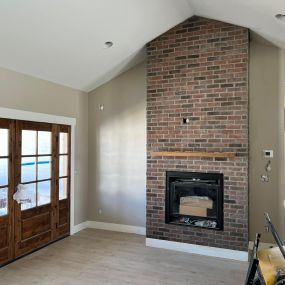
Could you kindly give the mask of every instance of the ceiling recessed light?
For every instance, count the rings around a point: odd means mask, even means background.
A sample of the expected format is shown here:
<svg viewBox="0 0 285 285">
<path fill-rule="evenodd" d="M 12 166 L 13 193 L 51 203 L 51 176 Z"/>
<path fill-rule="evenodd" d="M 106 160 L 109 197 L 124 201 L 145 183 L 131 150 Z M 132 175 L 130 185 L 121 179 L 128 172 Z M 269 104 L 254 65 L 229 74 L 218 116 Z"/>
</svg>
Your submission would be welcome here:
<svg viewBox="0 0 285 285">
<path fill-rule="evenodd" d="M 105 48 L 109 48 L 113 46 L 113 42 L 109 41 L 108 41 L 104 43 Z"/>
<path fill-rule="evenodd" d="M 276 14 L 275 16 L 278 20 L 285 21 L 285 14 Z"/>
</svg>

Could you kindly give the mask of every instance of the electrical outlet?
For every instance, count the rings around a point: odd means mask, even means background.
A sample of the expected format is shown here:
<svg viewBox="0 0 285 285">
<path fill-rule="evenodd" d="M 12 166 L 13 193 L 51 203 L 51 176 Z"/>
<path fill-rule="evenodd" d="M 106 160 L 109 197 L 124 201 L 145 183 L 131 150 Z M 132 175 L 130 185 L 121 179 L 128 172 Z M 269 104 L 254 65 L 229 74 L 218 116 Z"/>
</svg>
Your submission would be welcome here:
<svg viewBox="0 0 285 285">
<path fill-rule="evenodd" d="M 98 209 L 100 210 L 98 211 L 100 216 L 102 213 L 102 209 Z"/>
<path fill-rule="evenodd" d="M 263 150 L 263 157 L 266 158 L 273 158 L 273 150 Z"/>
</svg>

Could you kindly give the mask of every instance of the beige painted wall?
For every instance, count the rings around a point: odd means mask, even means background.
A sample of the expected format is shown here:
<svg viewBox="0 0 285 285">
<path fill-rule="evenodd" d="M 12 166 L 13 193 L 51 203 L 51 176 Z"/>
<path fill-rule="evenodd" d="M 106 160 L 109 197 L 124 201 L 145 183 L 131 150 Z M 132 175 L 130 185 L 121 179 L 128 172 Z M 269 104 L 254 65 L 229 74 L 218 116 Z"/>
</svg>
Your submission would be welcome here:
<svg viewBox="0 0 285 285">
<path fill-rule="evenodd" d="M 4 69 L 0 68 L 0 107 L 10 108 L 35 112 L 72 117 L 77 118 L 76 135 L 76 150 L 75 157 L 77 173 L 75 179 L 75 225 L 87 220 L 88 216 L 87 206 L 88 196 L 88 107 L 88 95 L 83 92 L 42 80 Z"/>
<path fill-rule="evenodd" d="M 281 174 L 280 173 L 279 188 L 279 199 L 282 203 L 279 208 L 280 224 L 282 239 L 285 240 L 285 162 L 284 158 L 285 150 L 285 128 L 284 124 L 285 114 L 284 109 L 285 111 L 285 50 L 281 50 L 280 53 L 280 81 L 279 83 L 281 95 L 280 98 L 280 103 L 283 107 L 283 112 L 280 112 L 279 116 L 280 116 L 279 120 L 282 122 L 280 127 L 283 131 L 280 132 L 280 144 L 281 142 L 283 152 L 281 153 L 279 161 L 279 165 Z"/>
<path fill-rule="evenodd" d="M 264 212 L 269 212 L 275 225 L 285 239 L 285 225 L 282 221 L 285 214 L 284 207 L 285 191 L 283 186 L 284 168 L 284 102 L 284 94 L 281 89 L 282 85 L 282 74 L 281 69 L 282 63 L 281 50 L 262 40 L 253 36 L 250 46 L 250 126 L 250 165 L 249 174 L 250 180 L 249 187 L 250 207 L 250 240 L 253 240 L 256 232 L 262 233 L 262 242 L 272 242 L 271 234 L 265 232 Z M 265 172 L 265 166 L 268 159 L 263 158 L 262 149 L 273 149 L 275 158 L 271 159 L 272 165 L 272 170 L 270 174 L 270 182 L 267 183 L 261 182 L 260 176 Z"/>
<path fill-rule="evenodd" d="M 145 226 L 145 197 L 146 189 L 145 185 L 146 159 L 146 74 L 145 63 L 142 63 L 100 87 L 89 94 L 11 71 L 0 68 L 0 107 L 4 107 L 36 112 L 73 117 L 77 118 L 76 147 L 76 154 L 77 174 L 75 178 L 75 224 L 88 220 L 125 224 L 137 226 Z M 263 233 L 262 241 L 271 241 L 271 235 L 264 233 L 264 223 L 263 212 L 268 210 L 285 240 L 285 212 L 283 203 L 285 198 L 284 181 L 284 122 L 283 124 L 285 85 L 281 83 L 285 81 L 285 52 L 261 40 L 255 38 L 251 41 L 250 52 L 250 239 L 252 240 L 256 232 Z M 274 157 L 272 163 L 271 182 L 265 183 L 260 182 L 260 176 L 264 171 L 266 160 L 261 156 L 264 148 L 274 150 Z M 103 111 L 98 111 L 101 104 L 105 105 Z M 89 132 L 89 157 L 88 154 L 88 130 Z M 88 191 L 88 170 L 89 172 L 89 194 Z M 88 126 L 88 111 L 89 113 L 89 129 Z M 98 214 L 101 208 L 102 214 Z"/>
<path fill-rule="evenodd" d="M 142 63 L 100 87 L 89 94 L 89 192 L 89 219 L 97 221 L 145 227 L 146 214 L 145 210 L 146 204 L 146 70 L 145 63 Z M 104 105 L 104 110 L 99 110 L 100 105 Z M 98 212 L 101 208 L 101 214 Z"/>
<path fill-rule="evenodd" d="M 89 219 L 97 221 L 145 226 L 145 130 L 146 118 L 145 113 L 146 83 L 145 64 L 143 63 L 105 84 L 89 94 L 89 198 Z M 283 202 L 285 198 L 284 183 L 284 149 L 283 98 L 285 77 L 285 65 L 282 65 L 282 59 L 285 63 L 285 52 L 260 39 L 255 38 L 251 41 L 250 52 L 250 187 L 249 191 L 250 201 L 250 240 L 253 240 L 256 232 L 262 232 L 262 242 L 272 242 L 271 235 L 265 232 L 263 212 L 268 211 L 281 234 L 285 237 L 285 216 Z M 264 168 L 267 161 L 262 155 L 262 149 L 273 149 L 272 170 L 269 183 L 262 183 L 260 177 L 264 172 Z M 128 195 L 135 192 L 130 184 L 123 185 L 123 181 L 128 180 L 131 184 L 134 174 L 136 178 L 136 196 Z M 136 164 L 137 169 L 129 168 L 129 164 Z M 104 110 L 99 112 L 99 106 L 104 104 Z M 103 210 L 100 216 L 99 209 Z"/>
</svg>

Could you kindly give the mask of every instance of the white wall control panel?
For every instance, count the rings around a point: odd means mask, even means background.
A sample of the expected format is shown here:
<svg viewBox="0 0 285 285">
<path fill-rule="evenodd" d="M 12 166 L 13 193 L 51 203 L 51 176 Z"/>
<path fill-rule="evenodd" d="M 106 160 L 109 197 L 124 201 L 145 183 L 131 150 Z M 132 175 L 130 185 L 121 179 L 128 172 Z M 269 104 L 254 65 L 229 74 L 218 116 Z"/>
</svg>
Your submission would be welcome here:
<svg viewBox="0 0 285 285">
<path fill-rule="evenodd" d="M 263 157 L 266 158 L 273 158 L 273 150 L 263 150 Z"/>
</svg>

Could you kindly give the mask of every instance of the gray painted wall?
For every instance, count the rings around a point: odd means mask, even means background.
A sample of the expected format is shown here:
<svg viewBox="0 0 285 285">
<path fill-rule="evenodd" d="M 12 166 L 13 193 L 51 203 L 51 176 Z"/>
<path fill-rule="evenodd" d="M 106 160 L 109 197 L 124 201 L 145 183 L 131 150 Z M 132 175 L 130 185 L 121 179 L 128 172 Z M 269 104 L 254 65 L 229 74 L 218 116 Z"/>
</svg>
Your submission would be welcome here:
<svg viewBox="0 0 285 285">
<path fill-rule="evenodd" d="M 284 105 L 284 91 L 282 91 L 282 83 L 284 80 L 284 75 L 281 70 L 284 65 L 284 60 L 280 49 L 271 45 L 264 40 L 254 37 L 250 45 L 250 125 L 249 129 L 250 135 L 250 167 L 249 171 L 250 175 L 249 187 L 250 203 L 249 207 L 250 213 L 250 240 L 253 240 L 256 232 L 262 233 L 262 242 L 272 242 L 271 234 L 265 232 L 264 212 L 269 212 L 273 220 L 284 239 L 285 237 L 284 210 L 284 200 L 285 196 L 284 183 Z M 260 176 L 265 172 L 265 166 L 268 159 L 263 158 L 262 149 L 274 149 L 274 158 L 271 159 L 272 165 L 272 170 L 270 174 L 270 181 L 266 183 L 261 182 Z"/>
<path fill-rule="evenodd" d="M 100 87 L 89 94 L 89 201 L 89 219 L 97 221 L 145 227 L 146 213 L 146 101 L 146 70 L 145 63 L 142 63 Z M 101 104 L 105 107 L 102 111 L 98 110 Z M 99 212 L 101 208 L 101 215 Z"/>
<path fill-rule="evenodd" d="M 88 109 L 88 97 L 87 93 L 82 92 L 46 81 L 4 69 L 0 68 L 0 107 L 3 107 L 28 111 L 35 112 L 72 117 L 77 118 L 76 135 L 76 150 L 75 157 L 77 173 L 75 180 L 75 225 L 87 220 L 88 216 L 87 204 L 88 198 Z"/>
</svg>

